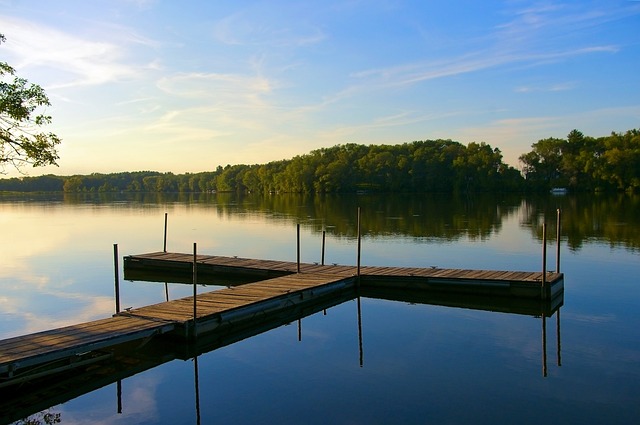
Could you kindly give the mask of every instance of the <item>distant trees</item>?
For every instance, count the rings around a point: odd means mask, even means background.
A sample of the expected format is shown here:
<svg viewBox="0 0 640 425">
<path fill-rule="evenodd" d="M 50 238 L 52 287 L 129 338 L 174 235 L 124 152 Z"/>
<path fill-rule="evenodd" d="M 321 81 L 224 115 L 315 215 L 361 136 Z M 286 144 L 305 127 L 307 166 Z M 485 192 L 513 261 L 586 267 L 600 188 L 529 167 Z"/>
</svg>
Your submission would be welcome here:
<svg viewBox="0 0 640 425">
<path fill-rule="evenodd" d="M 218 177 L 217 188 L 233 187 L 237 190 L 264 192 L 281 192 L 328 193 L 366 191 L 412 192 L 491 191 L 506 188 L 521 188 L 522 178 L 519 172 L 503 163 L 500 151 L 484 143 L 472 143 L 466 146 L 450 140 L 430 140 L 394 145 L 369 145 L 345 144 L 313 151 L 309 154 L 295 157 L 288 161 L 280 161 L 263 165 L 231 167 Z M 242 179 L 229 179 L 235 173 L 242 175 Z M 220 186 L 223 181 L 227 186 Z"/>
<path fill-rule="evenodd" d="M 9 164 L 19 170 L 26 164 L 34 166 L 55 165 L 58 158 L 56 147 L 61 141 L 57 135 L 40 131 L 40 127 L 51 122 L 51 117 L 43 114 L 36 114 L 36 110 L 41 107 L 51 105 L 44 90 L 38 84 L 30 84 L 26 79 L 15 76 L 15 69 L 5 62 L 0 62 L 0 172 L 4 171 L 6 165 Z M 0 33 L 0 44 L 6 41 L 4 35 Z"/>
<path fill-rule="evenodd" d="M 612 132 L 610 136 L 596 138 L 585 136 L 579 130 L 572 130 L 565 139 L 550 138 L 541 140 L 532 145 L 533 150 L 520 156 L 520 160 L 523 165 L 523 173 L 530 187 L 544 190 L 554 187 L 565 187 L 579 191 L 601 190 L 636 191 L 640 189 L 640 130 L 630 130 L 624 133 Z"/>
<path fill-rule="evenodd" d="M 178 175 L 148 171 L 105 174 L 78 175 L 66 177 L 28 177 L 0 180 L 0 190 L 27 191 L 40 190 L 44 191 L 61 190 L 68 192 L 203 192 L 207 191 L 230 192 L 345 193 L 359 191 L 376 191 L 414 193 L 422 192 L 488 191 L 521 189 L 523 180 L 519 172 L 503 163 L 500 150 L 484 143 L 471 143 L 467 146 L 450 140 L 428 140 L 395 145 L 368 145 L 348 144 L 319 149 L 291 159 L 256 165 L 235 165 L 219 166 L 212 172 Z"/>
<path fill-rule="evenodd" d="M 522 171 L 505 164 L 500 150 L 482 142 L 473 142 L 466 145 L 450 140 L 435 140 L 417 141 L 396 145 L 372 145 L 348 144 L 319 149 L 287 160 L 274 161 L 264 164 L 219 166 L 213 171 L 180 175 L 150 171 L 81 175 L 65 177 L 49 176 L 16 178 L 0 180 L 0 191 L 131 192 L 193 192 L 318 193 L 352 193 L 358 191 L 408 193 L 496 192 L 534 190 L 548 191 L 552 187 L 566 187 L 578 191 L 606 190 L 611 191 L 640 191 L 640 129 L 598 138 L 589 137 L 574 129 L 565 139 L 549 138 L 540 140 L 532 145 L 532 151 L 521 155 Z"/>
</svg>

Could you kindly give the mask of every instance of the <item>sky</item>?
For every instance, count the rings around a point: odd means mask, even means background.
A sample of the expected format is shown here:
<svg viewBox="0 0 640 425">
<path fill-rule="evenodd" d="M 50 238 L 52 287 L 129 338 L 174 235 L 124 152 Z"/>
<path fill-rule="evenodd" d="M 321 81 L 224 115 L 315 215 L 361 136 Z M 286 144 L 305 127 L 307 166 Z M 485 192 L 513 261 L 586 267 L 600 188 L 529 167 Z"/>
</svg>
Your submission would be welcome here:
<svg viewBox="0 0 640 425">
<path fill-rule="evenodd" d="M 640 127 L 640 0 L 519 1 L 472 0 L 394 1 L 389 0 L 257 1 L 81 0 L 0 0 L 0 31 L 8 40 L 0 46 L 0 59 L 14 67 L 18 75 L 44 87 L 52 104 L 45 112 L 53 117 L 53 123 L 45 128 L 61 137 L 59 167 L 23 168 L 28 175 L 53 174 L 64 175 L 147 170 L 178 173 L 209 171 L 228 164 L 260 164 L 306 154 L 316 149 L 349 143 L 368 144 L 394 144 L 440 138 L 464 143 L 483 142 L 501 150 L 505 162 L 518 168 L 518 156 L 531 150 L 531 144 L 548 137 L 564 138 L 573 128 L 595 138 Z M 5 177 L 20 175 L 6 168 Z"/>
</svg>

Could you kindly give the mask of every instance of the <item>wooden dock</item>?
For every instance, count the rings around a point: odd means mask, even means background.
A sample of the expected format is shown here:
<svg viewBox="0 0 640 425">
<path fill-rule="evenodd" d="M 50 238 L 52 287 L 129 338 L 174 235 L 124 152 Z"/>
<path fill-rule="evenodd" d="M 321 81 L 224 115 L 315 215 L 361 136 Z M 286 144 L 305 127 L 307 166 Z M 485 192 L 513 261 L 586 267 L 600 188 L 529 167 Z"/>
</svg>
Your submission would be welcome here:
<svg viewBox="0 0 640 425">
<path fill-rule="evenodd" d="M 192 339 L 196 333 L 206 333 L 216 329 L 275 314 L 302 303 L 332 296 L 344 289 L 353 288 L 355 280 L 350 276 L 338 273 L 333 275 L 310 274 L 290 275 L 196 295 L 196 320 L 194 320 L 194 297 L 189 297 L 121 312 L 109 318 L 13 338 L 0 341 L 0 388 L 37 376 L 66 370 L 96 361 L 96 357 L 86 358 L 85 353 L 100 351 L 116 345 L 164 334 L 175 338 Z"/>
<path fill-rule="evenodd" d="M 414 289 L 515 297 L 551 299 L 563 290 L 563 273 L 546 272 L 544 288 L 542 284 L 542 272 L 503 271 L 489 270 L 454 269 L 433 267 L 424 268 L 364 266 L 360 268 L 360 284 L 367 286 Z M 298 264 L 294 262 L 207 255 L 196 255 L 198 277 L 216 275 L 250 279 L 262 279 L 293 274 L 299 269 L 302 274 L 322 274 L 340 276 L 356 276 L 358 270 L 356 266 L 334 265 L 320 265 L 316 263 L 302 263 Z M 158 276 L 168 274 L 190 278 L 193 267 L 193 254 L 157 252 L 124 257 L 125 279 L 134 279 L 147 273 Z"/>
<path fill-rule="evenodd" d="M 240 277 L 259 281 L 200 294 L 195 297 L 189 297 L 121 312 L 109 318 L 0 341 L 0 389 L 19 383 L 104 360 L 109 355 L 111 347 L 134 341 L 144 343 L 154 336 L 163 335 L 173 338 L 192 340 L 197 336 L 267 320 L 295 309 L 348 292 L 356 296 L 356 288 L 421 291 L 482 295 L 492 297 L 520 298 L 551 300 L 563 292 L 563 274 L 549 272 L 545 274 L 546 284 L 542 285 L 542 272 L 521 272 L 427 268 L 363 267 L 359 269 L 353 266 L 325 265 L 269 260 L 247 259 L 232 257 L 197 255 L 197 275 L 222 275 Z M 151 272 L 162 275 L 170 274 L 188 276 L 193 275 L 193 254 L 159 252 L 125 257 L 124 268 L 126 278 L 130 278 L 131 274 Z"/>
</svg>

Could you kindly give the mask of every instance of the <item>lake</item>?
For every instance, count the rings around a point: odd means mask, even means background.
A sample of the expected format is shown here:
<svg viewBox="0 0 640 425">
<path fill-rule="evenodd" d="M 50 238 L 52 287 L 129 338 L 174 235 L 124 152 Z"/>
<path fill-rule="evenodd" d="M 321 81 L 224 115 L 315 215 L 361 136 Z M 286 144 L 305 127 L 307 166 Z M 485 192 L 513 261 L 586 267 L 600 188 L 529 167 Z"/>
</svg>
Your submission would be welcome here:
<svg viewBox="0 0 640 425">
<path fill-rule="evenodd" d="M 168 219 L 167 250 L 189 253 L 197 242 L 198 253 L 296 261 L 296 224 L 301 224 L 301 261 L 320 262 L 322 231 L 326 231 L 326 263 L 355 265 L 357 208 L 362 208 L 362 265 L 539 271 L 542 266 L 542 224 L 547 222 L 547 270 L 555 269 L 556 211 L 562 209 L 560 250 L 565 289 L 561 307 L 551 315 L 476 307 L 449 299 L 444 303 L 365 297 L 341 300 L 311 315 L 228 344 L 194 351 L 187 347 L 154 347 L 143 360 L 150 364 L 117 380 L 105 375 L 105 383 L 62 402 L 55 398 L 38 400 L 41 413 L 29 412 L 27 399 L 5 408 L 30 414 L 28 420 L 44 422 L 45 413 L 57 414 L 62 424 L 115 424 L 278 423 L 331 424 L 583 423 L 634 424 L 640 416 L 640 195 L 542 196 L 407 196 L 373 195 L 336 196 L 203 194 L 182 196 L 147 194 L 87 195 L 56 194 L 50 195 L 0 196 L 0 222 L 3 234 L 0 252 L 0 339 L 107 317 L 114 313 L 114 243 L 119 247 L 122 308 L 137 307 L 191 295 L 191 285 L 123 280 L 122 256 L 163 250 L 165 212 Z M 2 411 L 5 422 L 20 419 Z M 200 286 L 200 293 L 220 286 Z"/>
</svg>

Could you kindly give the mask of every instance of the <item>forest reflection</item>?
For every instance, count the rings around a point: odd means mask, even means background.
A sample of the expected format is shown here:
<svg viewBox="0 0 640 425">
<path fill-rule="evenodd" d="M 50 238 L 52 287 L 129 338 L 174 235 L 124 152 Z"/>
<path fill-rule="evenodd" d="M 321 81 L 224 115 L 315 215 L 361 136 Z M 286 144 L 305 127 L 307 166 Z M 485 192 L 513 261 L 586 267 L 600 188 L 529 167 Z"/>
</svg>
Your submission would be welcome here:
<svg viewBox="0 0 640 425">
<path fill-rule="evenodd" d="M 365 237 L 383 238 L 387 237 L 454 241 L 466 238 L 473 240 L 484 240 L 501 231 L 506 220 L 516 214 L 520 226 L 530 229 L 532 236 L 538 240 L 542 240 L 542 223 L 547 222 L 547 238 L 552 242 L 556 237 L 556 210 L 562 209 L 561 237 L 567 241 L 569 249 L 576 251 L 593 242 L 603 243 L 636 251 L 640 249 L 640 195 L 626 194 L 585 194 L 562 196 L 543 195 L 529 196 L 514 194 L 480 194 L 470 195 L 428 194 L 424 195 L 382 194 L 345 195 L 261 194 L 210 193 L 190 194 L 143 193 L 99 194 L 44 194 L 37 202 L 92 205 L 101 206 L 108 204 L 116 208 L 145 208 L 161 210 L 177 205 L 186 205 L 226 219 L 242 220 L 256 215 L 270 221 L 300 223 L 302 227 L 317 233 L 325 232 L 338 238 L 355 238 L 357 207 L 361 208 L 362 231 Z"/>
</svg>

